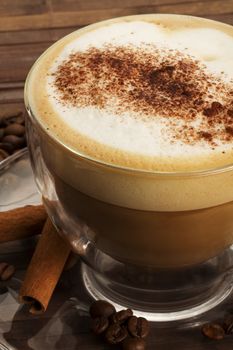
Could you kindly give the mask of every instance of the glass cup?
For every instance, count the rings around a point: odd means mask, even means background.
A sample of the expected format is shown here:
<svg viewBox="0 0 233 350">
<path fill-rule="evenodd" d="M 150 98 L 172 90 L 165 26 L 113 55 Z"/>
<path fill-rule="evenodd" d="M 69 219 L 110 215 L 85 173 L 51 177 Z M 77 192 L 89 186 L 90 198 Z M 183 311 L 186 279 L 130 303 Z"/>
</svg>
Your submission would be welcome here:
<svg viewBox="0 0 233 350">
<path fill-rule="evenodd" d="M 95 299 L 106 299 L 118 306 L 132 307 L 137 313 L 155 321 L 171 321 L 189 318 L 207 311 L 223 301 L 232 292 L 233 240 L 233 165 L 205 171 L 186 172 L 154 172 L 131 169 L 105 163 L 73 151 L 50 133 L 42 124 L 32 110 L 28 91 L 29 73 L 25 88 L 25 100 L 28 116 L 26 124 L 29 151 L 34 174 L 47 211 L 58 231 L 70 244 L 72 250 L 81 256 L 83 261 L 83 280 L 88 291 Z"/>
</svg>

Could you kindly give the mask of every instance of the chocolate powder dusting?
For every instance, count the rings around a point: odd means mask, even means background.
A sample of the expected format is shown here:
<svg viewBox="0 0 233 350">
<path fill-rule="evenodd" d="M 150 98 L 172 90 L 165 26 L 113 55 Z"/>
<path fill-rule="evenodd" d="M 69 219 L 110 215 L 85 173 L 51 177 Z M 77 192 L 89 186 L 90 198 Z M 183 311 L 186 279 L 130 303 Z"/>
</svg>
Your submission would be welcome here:
<svg viewBox="0 0 233 350">
<path fill-rule="evenodd" d="M 222 104 L 218 102 L 214 101 L 215 102 L 212 102 L 210 107 L 203 110 L 203 114 L 208 117 L 214 117 L 220 114 L 224 108 Z"/>
<path fill-rule="evenodd" d="M 64 104 L 80 107 L 91 106 L 113 112 L 117 116 L 129 112 L 136 118 L 142 118 L 145 122 L 159 116 L 165 118 L 169 127 L 171 140 L 178 139 L 185 143 L 192 144 L 202 141 L 216 146 L 218 142 L 225 143 L 233 141 L 233 104 L 232 83 L 224 83 L 224 81 L 208 72 L 205 66 L 194 58 L 188 55 L 175 50 L 166 50 L 150 45 L 145 45 L 145 50 L 138 50 L 131 46 L 117 47 L 107 45 L 100 49 L 92 47 L 86 51 L 73 53 L 61 63 L 53 74 L 54 79 L 53 83 L 59 94 L 59 100 Z"/>
</svg>

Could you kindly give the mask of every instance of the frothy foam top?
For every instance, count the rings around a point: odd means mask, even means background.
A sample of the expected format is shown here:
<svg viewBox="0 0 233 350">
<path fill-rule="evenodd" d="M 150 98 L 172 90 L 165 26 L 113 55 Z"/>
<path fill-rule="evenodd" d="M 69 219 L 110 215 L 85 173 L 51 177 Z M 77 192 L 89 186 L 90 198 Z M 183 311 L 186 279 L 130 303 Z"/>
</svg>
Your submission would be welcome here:
<svg viewBox="0 0 233 350">
<path fill-rule="evenodd" d="M 185 17 L 168 22 L 169 16 L 161 16 L 151 21 L 150 15 L 139 18 L 123 19 L 74 33 L 56 44 L 40 59 L 31 76 L 32 93 L 31 98 L 32 108 L 36 109 L 44 126 L 66 145 L 76 151 L 106 162 L 137 168 L 165 171 L 206 169 L 232 163 L 233 157 L 233 31 L 229 26 L 219 25 L 215 22 L 198 19 L 189 20 Z"/>
</svg>

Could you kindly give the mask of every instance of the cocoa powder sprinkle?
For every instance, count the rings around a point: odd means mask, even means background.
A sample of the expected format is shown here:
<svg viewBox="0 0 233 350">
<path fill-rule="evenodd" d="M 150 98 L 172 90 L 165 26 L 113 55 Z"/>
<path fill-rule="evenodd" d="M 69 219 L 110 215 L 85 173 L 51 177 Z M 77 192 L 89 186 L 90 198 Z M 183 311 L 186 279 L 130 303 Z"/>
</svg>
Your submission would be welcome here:
<svg viewBox="0 0 233 350">
<path fill-rule="evenodd" d="M 59 101 L 65 105 L 81 107 L 91 106 L 113 112 L 117 116 L 129 112 L 136 118 L 142 118 L 146 121 L 159 116 L 165 118 L 170 131 L 172 144 L 176 138 L 187 144 L 194 144 L 199 141 L 210 144 L 214 148 L 220 142 L 225 144 L 233 141 L 233 97 L 232 82 L 228 83 L 208 72 L 203 64 L 191 56 L 175 50 L 166 50 L 150 45 L 145 45 L 145 50 L 138 50 L 131 46 L 117 47 L 107 45 L 100 49 L 92 47 L 84 52 L 77 52 L 70 54 L 68 58 L 61 63 L 53 74 L 53 83 L 59 94 Z"/>
</svg>

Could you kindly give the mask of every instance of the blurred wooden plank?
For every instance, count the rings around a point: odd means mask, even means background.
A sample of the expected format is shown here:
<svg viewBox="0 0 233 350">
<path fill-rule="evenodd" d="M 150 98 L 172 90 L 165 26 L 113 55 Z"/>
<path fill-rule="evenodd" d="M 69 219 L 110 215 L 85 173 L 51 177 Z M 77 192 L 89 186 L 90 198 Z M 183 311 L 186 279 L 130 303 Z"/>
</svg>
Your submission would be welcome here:
<svg viewBox="0 0 233 350">
<path fill-rule="evenodd" d="M 42 43 L 36 44 L 36 43 L 16 45 L 10 46 L 3 46 L 5 45 L 0 46 L 0 81 L 1 83 L 13 81 L 16 82 L 25 80 L 27 74 L 34 61 L 38 58 L 41 53 L 51 45 L 51 42 L 47 43 Z"/>
<path fill-rule="evenodd" d="M 203 16 L 203 17 L 214 20 L 222 22 L 228 24 L 233 25 L 233 10 L 232 13 L 226 14 L 211 15 L 207 15 Z"/>
<path fill-rule="evenodd" d="M 17 88 L 18 89 L 22 89 L 24 87 L 24 83 L 22 82 L 11 82 L 7 83 L 0 83 L 0 92 L 2 92 L 4 90 L 8 90 Z"/>
<path fill-rule="evenodd" d="M 135 6 L 118 8 L 99 9 L 79 10 L 70 11 L 69 5 L 66 7 L 67 11 L 55 12 L 50 12 L 41 14 L 37 14 L 29 16 L 15 16 L 13 22 L 11 17 L 7 16 L 2 18 L 0 22 L 0 31 L 23 30 L 30 29 L 66 27 L 69 26 L 83 26 L 98 21 L 113 17 L 146 13 L 170 13 L 191 14 L 197 16 L 229 14 L 233 12 L 233 0 L 224 1 L 220 0 L 214 0 L 210 2 L 204 1 L 198 1 L 187 3 L 183 2 L 179 3 Z"/>
<path fill-rule="evenodd" d="M 29 15 L 47 12 L 49 11 L 49 3 L 45 0 L 1 0 L 0 3 L 0 15 L 1 17 L 6 16 L 12 16 Z"/>
<path fill-rule="evenodd" d="M 53 25 L 56 26 L 76 25 L 77 23 L 80 25 L 84 25 L 109 18 L 120 16 L 140 14 L 147 13 L 168 13 L 187 14 L 191 14 L 195 16 L 209 16 L 213 15 L 218 16 L 223 14 L 227 14 L 233 12 L 233 0 L 224 1 L 220 0 L 213 0 L 208 7 L 206 1 L 202 1 L 192 2 L 187 5 L 185 2 L 167 5 L 137 6 L 126 8 L 113 8 L 105 10 L 85 10 L 77 12 L 74 11 L 58 12 L 52 14 L 53 21 Z"/>
<path fill-rule="evenodd" d="M 21 102 L 23 99 L 23 88 L 21 87 L 14 87 L 16 88 L 6 89 L 0 90 L 0 103 L 12 103 Z"/>
<path fill-rule="evenodd" d="M 13 20 L 11 16 L 6 16 L 1 18 L 0 25 L 0 31 L 22 30 L 28 29 L 49 28 L 51 23 L 51 17 L 48 12 L 44 14 L 35 15 L 27 16 L 14 16 Z"/>
<path fill-rule="evenodd" d="M 129 0 L 103 0 L 99 1 L 93 0 L 85 0 L 87 1 L 79 0 L 66 0 L 60 1 L 54 0 L 50 0 L 51 6 L 52 11 L 57 12 L 61 12 L 71 11 L 91 10 L 103 9 L 120 8 L 127 8 L 143 6 L 144 7 L 150 6 L 167 5 L 175 4 L 184 3 L 184 0 L 133 0 L 135 1 Z M 199 0 L 185 0 L 186 4 L 193 3 L 197 2 Z M 210 0 L 203 0 L 208 1 Z"/>
<path fill-rule="evenodd" d="M 0 32 L 0 45 L 9 45 L 20 44 L 33 43 L 54 42 L 66 35 L 79 28 L 78 26 L 72 26 L 74 27 L 56 28 L 49 29 L 28 30 L 22 31 Z"/>
</svg>

